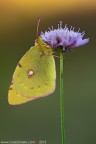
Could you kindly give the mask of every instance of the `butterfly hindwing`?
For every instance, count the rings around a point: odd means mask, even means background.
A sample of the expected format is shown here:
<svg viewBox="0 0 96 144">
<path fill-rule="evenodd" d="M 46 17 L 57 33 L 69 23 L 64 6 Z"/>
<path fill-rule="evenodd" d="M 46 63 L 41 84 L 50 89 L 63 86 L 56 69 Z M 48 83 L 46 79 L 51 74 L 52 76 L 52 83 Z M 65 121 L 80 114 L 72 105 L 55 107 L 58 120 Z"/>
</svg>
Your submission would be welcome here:
<svg viewBox="0 0 96 144">
<path fill-rule="evenodd" d="M 34 98 L 30 98 L 20 95 L 18 92 L 17 94 L 14 88 L 14 84 L 11 84 L 10 88 L 9 89 L 8 100 L 9 104 L 16 105 L 23 103 L 25 103 L 33 99 L 35 98 L 33 97 Z"/>
</svg>

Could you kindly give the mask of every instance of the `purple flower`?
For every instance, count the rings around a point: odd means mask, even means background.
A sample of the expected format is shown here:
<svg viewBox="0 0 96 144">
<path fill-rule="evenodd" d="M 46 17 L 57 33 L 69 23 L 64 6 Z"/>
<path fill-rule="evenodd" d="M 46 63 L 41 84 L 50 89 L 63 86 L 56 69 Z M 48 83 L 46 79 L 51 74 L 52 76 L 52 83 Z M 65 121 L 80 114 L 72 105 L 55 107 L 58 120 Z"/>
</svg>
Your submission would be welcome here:
<svg viewBox="0 0 96 144">
<path fill-rule="evenodd" d="M 62 23 L 60 20 L 60 23 L 58 25 L 58 29 L 53 29 L 53 25 L 51 30 L 49 27 L 49 31 L 45 31 L 45 33 L 41 32 L 41 36 L 42 40 L 48 44 L 53 48 L 55 49 L 60 47 L 64 51 L 67 49 L 74 48 L 87 44 L 89 42 L 89 38 L 83 39 L 83 37 L 85 33 L 85 32 L 80 33 L 80 31 L 79 33 L 80 29 L 77 31 L 75 33 L 74 29 L 75 28 L 71 26 L 71 27 L 69 30 L 68 28 L 65 24 L 65 26 L 66 27 L 62 28 Z"/>
</svg>

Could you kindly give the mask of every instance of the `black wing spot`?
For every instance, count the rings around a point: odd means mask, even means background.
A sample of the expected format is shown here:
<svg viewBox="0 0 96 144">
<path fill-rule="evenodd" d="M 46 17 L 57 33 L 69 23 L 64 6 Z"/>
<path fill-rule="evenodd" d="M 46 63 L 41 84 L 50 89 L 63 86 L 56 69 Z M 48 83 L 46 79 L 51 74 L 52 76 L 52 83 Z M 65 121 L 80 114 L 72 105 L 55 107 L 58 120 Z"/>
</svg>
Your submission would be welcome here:
<svg viewBox="0 0 96 144">
<path fill-rule="evenodd" d="M 44 52 L 41 51 L 40 53 L 40 57 L 43 56 L 44 56 Z"/>
<path fill-rule="evenodd" d="M 37 87 L 40 88 L 40 85 Z"/>
<path fill-rule="evenodd" d="M 10 85 L 13 85 L 13 83 L 12 81 Z"/>
<path fill-rule="evenodd" d="M 10 86 L 9 90 L 13 90 Z"/>
<path fill-rule="evenodd" d="M 34 89 L 32 86 L 31 89 Z"/>
<path fill-rule="evenodd" d="M 19 62 L 18 65 L 21 69 L 22 67 L 22 66 Z"/>
</svg>

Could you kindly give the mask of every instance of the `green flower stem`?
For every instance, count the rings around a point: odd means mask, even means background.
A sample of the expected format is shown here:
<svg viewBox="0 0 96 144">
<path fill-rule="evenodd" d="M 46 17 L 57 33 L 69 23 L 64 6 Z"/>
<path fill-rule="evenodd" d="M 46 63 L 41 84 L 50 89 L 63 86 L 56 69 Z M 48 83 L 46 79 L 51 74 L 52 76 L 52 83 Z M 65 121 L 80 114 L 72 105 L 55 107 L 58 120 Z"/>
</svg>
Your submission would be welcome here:
<svg viewBox="0 0 96 144">
<path fill-rule="evenodd" d="M 62 140 L 62 144 L 64 144 L 64 92 L 63 79 L 63 54 L 61 51 L 60 56 L 60 105 L 61 119 L 61 128 Z"/>
</svg>

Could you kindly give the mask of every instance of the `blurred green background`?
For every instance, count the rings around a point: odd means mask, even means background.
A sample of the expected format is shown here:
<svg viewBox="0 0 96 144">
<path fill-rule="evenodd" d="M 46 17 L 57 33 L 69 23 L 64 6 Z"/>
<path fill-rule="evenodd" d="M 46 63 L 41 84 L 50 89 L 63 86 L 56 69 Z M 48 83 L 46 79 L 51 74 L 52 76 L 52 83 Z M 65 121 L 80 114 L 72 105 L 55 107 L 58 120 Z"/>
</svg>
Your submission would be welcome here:
<svg viewBox="0 0 96 144">
<path fill-rule="evenodd" d="M 58 23 L 58 21 L 62 20 L 64 25 L 68 24 L 69 28 L 72 24 L 77 31 L 80 26 L 81 30 L 86 32 L 85 37 L 90 37 L 90 43 L 86 45 L 73 50 L 71 52 L 65 53 L 64 66 L 64 70 L 65 106 L 65 144 L 96 144 L 96 9 L 96 0 L 59 0 L 55 1 L 49 0 L 43 1 L 45 0 L 0 0 L 0 141 L 19 140 L 26 140 L 24 141 L 33 140 L 46 140 L 48 144 L 61 144 L 60 118 L 59 93 L 59 60 L 60 59 L 56 58 L 57 79 L 57 84 L 56 91 L 52 94 L 50 96 L 32 101 L 22 105 L 16 106 L 10 106 L 7 100 L 8 90 L 16 64 L 29 48 L 33 45 L 36 38 L 36 28 L 38 15 L 41 19 L 39 31 L 44 31 L 52 25 L 56 28 Z"/>
</svg>

